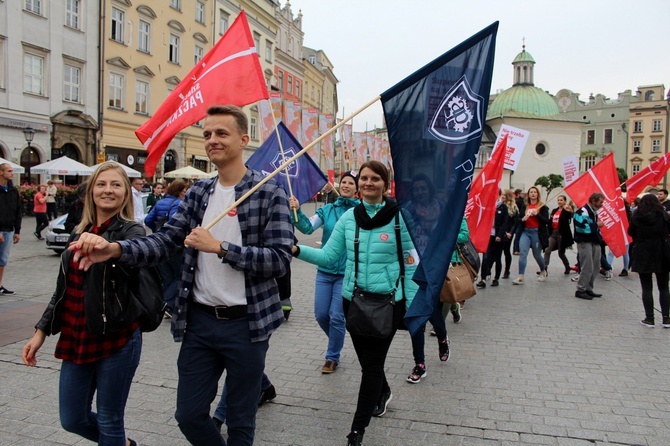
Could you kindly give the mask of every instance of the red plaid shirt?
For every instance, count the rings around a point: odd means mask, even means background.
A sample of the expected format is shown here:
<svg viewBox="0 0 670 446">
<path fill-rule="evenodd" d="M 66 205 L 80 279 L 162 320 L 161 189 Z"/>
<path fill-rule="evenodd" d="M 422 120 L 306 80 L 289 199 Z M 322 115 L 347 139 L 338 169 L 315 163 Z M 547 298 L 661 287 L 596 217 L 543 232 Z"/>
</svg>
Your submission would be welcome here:
<svg viewBox="0 0 670 446">
<path fill-rule="evenodd" d="M 122 349 L 127 343 L 134 332 L 140 325 L 136 322 L 118 332 L 100 335 L 91 334 L 87 331 L 84 307 L 84 294 L 83 283 L 86 272 L 79 270 L 79 264 L 73 260 L 71 255 L 67 271 L 66 288 L 62 311 L 62 325 L 61 332 L 54 355 L 59 359 L 72 361 L 77 364 L 91 363 L 110 356 Z M 111 224 L 112 218 L 99 226 L 94 226 L 88 231 L 98 235 L 103 234 Z"/>
</svg>

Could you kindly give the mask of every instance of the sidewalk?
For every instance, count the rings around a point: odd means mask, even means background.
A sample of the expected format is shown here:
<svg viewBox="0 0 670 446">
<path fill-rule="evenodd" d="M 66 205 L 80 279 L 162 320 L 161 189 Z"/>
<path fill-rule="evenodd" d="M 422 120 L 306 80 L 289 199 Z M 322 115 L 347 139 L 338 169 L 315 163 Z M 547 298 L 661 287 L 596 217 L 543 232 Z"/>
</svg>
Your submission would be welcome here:
<svg viewBox="0 0 670 446">
<path fill-rule="evenodd" d="M 512 277 L 496 288 L 487 287 L 466 303 L 461 324 L 447 323 L 453 357 L 445 364 L 439 363 L 435 338 L 426 337 L 428 376 L 417 385 L 404 382 L 413 365 L 409 335 L 398 331 L 386 362 L 387 377 L 394 393 L 386 416 L 372 421 L 365 435 L 365 446 L 446 445 L 492 446 L 527 445 L 583 446 L 604 445 L 632 445 L 665 446 L 670 444 L 670 329 L 647 329 L 638 322 L 644 317 L 637 274 L 620 278 L 621 260 L 615 260 L 615 277 L 610 281 L 598 278 L 595 289 L 605 297 L 588 301 L 574 298 L 575 284 L 564 275 L 556 257 L 546 283 L 536 283 L 534 261 L 530 258 L 526 283 L 523 287 L 510 284 L 517 269 L 515 257 Z M 348 336 L 340 365 L 333 375 L 320 374 L 326 340 L 313 318 L 314 267 L 299 260 L 293 260 L 293 311 L 289 321 L 273 335 L 266 370 L 278 393 L 277 399 L 259 409 L 255 445 L 345 445 L 355 406 L 361 372 Z M 52 357 L 57 338 L 48 338 L 38 357 L 38 368 L 27 368 L 21 363 L 20 351 L 53 292 L 59 259 L 28 233 L 14 246 L 5 275 L 5 284 L 17 294 L 0 298 L 0 445 L 91 445 L 61 429 L 58 417 L 58 361 Z M 126 412 L 127 434 L 142 445 L 187 445 L 174 420 L 175 391 L 177 384 L 176 360 L 179 345 L 173 342 L 166 322 L 156 332 L 145 334 L 141 364 L 136 374 Z M 301 242 L 317 246 L 318 235 L 300 236 Z"/>
</svg>

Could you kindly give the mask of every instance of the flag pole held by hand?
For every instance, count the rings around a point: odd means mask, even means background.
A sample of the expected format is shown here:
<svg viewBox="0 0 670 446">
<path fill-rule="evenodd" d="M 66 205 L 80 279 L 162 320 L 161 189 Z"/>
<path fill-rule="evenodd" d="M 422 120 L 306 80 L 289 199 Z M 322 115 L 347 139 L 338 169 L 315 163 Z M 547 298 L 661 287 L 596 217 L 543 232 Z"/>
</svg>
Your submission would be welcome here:
<svg viewBox="0 0 670 446">
<path fill-rule="evenodd" d="M 286 160 L 284 163 L 271 173 L 263 178 L 260 182 L 237 200 L 219 215 L 213 219 L 210 223 L 205 226 L 205 230 L 210 230 L 214 225 L 262 186 L 264 184 L 279 173 L 282 170 L 286 168 L 295 160 L 301 156 L 327 136 L 331 134 L 354 117 L 372 105 L 380 99 L 380 95 L 376 97 L 350 115 L 345 119 L 341 121 L 324 133 L 293 156 Z"/>
</svg>

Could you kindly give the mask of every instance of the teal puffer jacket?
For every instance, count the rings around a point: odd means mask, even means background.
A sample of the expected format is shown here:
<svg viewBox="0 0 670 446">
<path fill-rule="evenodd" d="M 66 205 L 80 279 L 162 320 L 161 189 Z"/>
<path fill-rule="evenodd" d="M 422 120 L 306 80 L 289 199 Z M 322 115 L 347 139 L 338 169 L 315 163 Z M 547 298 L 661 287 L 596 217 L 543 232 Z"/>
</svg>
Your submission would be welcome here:
<svg viewBox="0 0 670 446">
<path fill-rule="evenodd" d="M 360 230 L 359 262 L 357 283 L 359 287 L 367 291 L 378 293 L 389 293 L 394 289 L 400 272 L 394 227 L 396 219 L 392 219 L 388 224 L 371 230 Z M 336 261 L 346 253 L 346 268 L 342 291 L 343 297 L 350 300 L 354 285 L 354 241 L 356 224 L 353 209 L 350 209 L 339 219 L 328 241 L 321 249 L 300 245 L 299 259 L 322 266 L 328 265 Z M 395 295 L 396 302 L 406 298 L 406 304 L 408 308 L 419 286 L 411 279 L 420 260 L 401 214 L 400 221 L 401 244 L 405 266 L 404 297 L 402 290 L 402 282 L 398 282 L 398 289 Z M 363 202 L 369 216 L 373 216 L 384 204 L 371 204 Z"/>
<path fill-rule="evenodd" d="M 297 212 L 299 221 L 295 222 L 293 213 L 291 213 L 292 221 L 296 229 L 307 235 L 311 234 L 320 227 L 323 227 L 322 236 L 322 245 L 325 245 L 328 241 L 337 222 L 345 212 L 359 204 L 359 199 L 351 198 L 338 197 L 336 201 L 321 207 L 312 218 L 308 218 L 300 209 Z M 317 267 L 320 271 L 331 274 L 344 275 L 346 266 L 346 256 L 344 253 L 339 259 L 331 264 Z"/>
</svg>

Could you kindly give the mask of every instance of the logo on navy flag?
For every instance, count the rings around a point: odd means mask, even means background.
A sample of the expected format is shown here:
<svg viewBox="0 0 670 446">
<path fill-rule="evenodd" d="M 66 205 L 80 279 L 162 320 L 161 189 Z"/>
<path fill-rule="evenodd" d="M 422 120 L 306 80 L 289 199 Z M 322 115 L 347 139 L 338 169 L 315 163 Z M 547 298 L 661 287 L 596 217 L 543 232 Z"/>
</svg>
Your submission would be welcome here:
<svg viewBox="0 0 670 446">
<path fill-rule="evenodd" d="M 429 128 L 430 133 L 438 139 L 450 143 L 463 143 L 475 138 L 482 131 L 483 127 L 481 118 L 483 98 L 472 91 L 466 77 L 462 76 L 443 97 L 430 123 Z"/>
<path fill-rule="evenodd" d="M 284 150 L 284 154 L 283 158 L 280 150 L 277 152 L 274 158 L 270 163 L 270 166 L 266 166 L 262 170 L 262 174 L 266 176 L 278 169 L 284 162 L 292 157 L 296 154 L 296 150 L 292 147 Z M 291 178 L 296 178 L 299 174 L 299 163 L 295 160 L 289 164 L 288 168 L 280 171 L 279 175 L 286 176 L 288 170 L 288 176 Z"/>
</svg>

